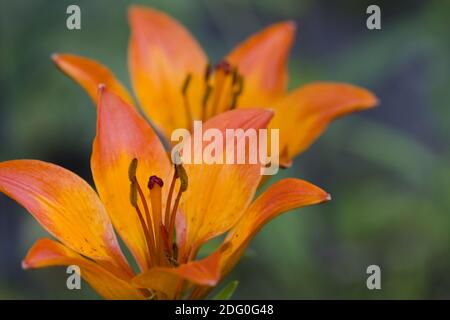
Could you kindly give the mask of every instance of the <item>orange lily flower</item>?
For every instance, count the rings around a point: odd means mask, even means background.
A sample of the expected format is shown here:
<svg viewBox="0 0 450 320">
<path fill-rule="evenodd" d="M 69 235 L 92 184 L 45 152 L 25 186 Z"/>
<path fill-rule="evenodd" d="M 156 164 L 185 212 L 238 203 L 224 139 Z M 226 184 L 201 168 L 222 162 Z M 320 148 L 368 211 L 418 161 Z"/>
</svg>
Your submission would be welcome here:
<svg viewBox="0 0 450 320">
<path fill-rule="evenodd" d="M 177 128 L 190 128 L 193 120 L 206 120 L 219 113 L 232 109 L 259 106 L 274 110 L 276 115 L 268 127 L 280 129 L 280 165 L 289 167 L 292 158 L 302 152 L 322 134 L 332 120 L 355 111 L 371 108 L 377 104 L 377 99 L 370 91 L 350 84 L 323 82 L 311 83 L 287 92 L 288 73 L 286 69 L 289 52 L 295 36 L 295 23 L 291 21 L 274 24 L 248 38 L 228 54 L 215 68 L 211 68 L 206 56 L 199 44 L 187 30 L 174 19 L 163 13 L 151 8 L 134 6 L 129 11 L 129 20 L 131 28 L 131 38 L 129 44 L 129 68 L 134 91 L 144 111 L 168 140 L 173 130 Z M 97 85 L 104 83 L 127 102 L 132 103 L 132 98 L 125 88 L 106 67 L 90 59 L 70 54 L 54 54 L 53 59 L 57 66 L 81 85 L 87 91 L 94 101 L 97 101 Z"/>
<path fill-rule="evenodd" d="M 173 166 L 160 140 L 147 122 L 135 109 L 114 93 L 103 86 L 98 92 L 97 133 L 93 145 L 91 167 L 97 193 L 77 175 L 56 165 L 36 160 L 16 160 L 0 162 L 0 190 L 26 208 L 34 217 L 56 240 L 47 238 L 38 240 L 30 250 L 23 262 L 23 268 L 76 265 L 80 267 L 82 277 L 103 297 L 109 299 L 156 299 L 202 298 L 234 267 L 251 239 L 270 219 L 288 210 L 329 200 L 329 195 L 320 188 L 299 179 L 284 179 L 273 185 L 252 202 L 261 177 L 259 164 L 232 165 L 228 164 Z M 258 129 L 266 127 L 274 113 L 263 109 L 246 109 L 226 112 L 212 118 L 204 124 L 205 128 L 212 127 L 223 131 L 227 128 Z M 229 232 L 224 242 L 214 253 L 203 259 L 196 259 L 198 248 L 208 240 L 225 232 Z M 115 232 L 119 235 L 134 257 L 139 267 L 139 271 L 133 270 L 121 250 Z"/>
</svg>

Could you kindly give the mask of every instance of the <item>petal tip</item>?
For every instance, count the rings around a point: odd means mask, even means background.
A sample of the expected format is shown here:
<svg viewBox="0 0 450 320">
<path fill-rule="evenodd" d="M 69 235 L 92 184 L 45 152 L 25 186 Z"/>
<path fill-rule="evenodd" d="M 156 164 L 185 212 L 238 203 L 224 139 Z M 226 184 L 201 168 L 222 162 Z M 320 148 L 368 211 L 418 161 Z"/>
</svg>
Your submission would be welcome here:
<svg viewBox="0 0 450 320">
<path fill-rule="evenodd" d="M 206 287 L 207 286 L 213 287 L 217 285 L 219 281 L 218 279 L 212 279 L 205 282 Z"/>
<path fill-rule="evenodd" d="M 272 30 L 285 37 L 291 41 L 293 41 L 293 39 L 297 30 L 297 23 L 293 20 L 286 20 L 273 24 L 274 25 L 268 27 L 270 31 L 271 30 Z"/>
<path fill-rule="evenodd" d="M 371 90 L 356 86 L 354 87 L 362 91 L 362 104 L 366 109 L 370 109 L 375 107 L 379 105 L 379 100 L 378 98 Z"/>
<path fill-rule="evenodd" d="M 143 9 L 140 6 L 136 5 L 132 5 L 128 7 L 128 15 L 129 19 L 131 19 Z"/>
<path fill-rule="evenodd" d="M 371 106 L 369 107 L 373 108 L 376 107 L 380 104 L 380 100 L 379 99 L 376 95 L 369 91 L 371 102 Z"/>
<path fill-rule="evenodd" d="M 65 54 L 61 53 L 59 53 L 55 52 L 50 55 L 50 58 L 53 63 L 58 69 L 64 73 L 65 71 L 62 66 L 64 63 L 64 59 L 66 56 Z"/>
<path fill-rule="evenodd" d="M 287 20 L 281 23 L 287 28 L 288 29 L 290 30 L 288 31 L 295 32 L 297 29 L 297 24 L 295 20 Z"/>
<path fill-rule="evenodd" d="M 106 84 L 103 83 L 99 83 L 97 87 L 97 99 L 98 99 L 96 104 L 98 108 L 101 104 L 102 105 L 101 101 L 103 97 L 104 97 L 107 92 Z"/>
<path fill-rule="evenodd" d="M 159 15 L 163 14 L 163 13 L 155 9 L 148 6 L 138 5 L 133 5 L 129 6 L 128 11 L 128 17 L 131 22 L 135 19 L 139 19 L 144 18 L 148 15 Z"/>
<path fill-rule="evenodd" d="M 60 57 L 60 54 L 58 53 L 52 53 L 50 56 L 51 60 L 55 63 L 57 63 Z"/>
<path fill-rule="evenodd" d="M 271 114 L 274 115 L 275 114 L 275 110 L 271 108 L 267 108 L 266 110 Z"/>
<path fill-rule="evenodd" d="M 100 93 L 103 93 L 106 89 L 106 85 L 103 83 L 101 83 L 98 85 L 98 89 Z"/>
<path fill-rule="evenodd" d="M 288 169 L 288 168 L 292 167 L 293 162 L 291 158 L 285 157 L 287 158 L 281 159 L 280 160 L 280 164 L 279 162 L 280 168 L 284 169 Z"/>
<path fill-rule="evenodd" d="M 267 118 L 267 125 L 272 119 L 275 115 L 275 110 L 271 109 L 264 109 L 264 113 L 262 113 L 262 118 L 263 116 L 266 120 Z"/>
<path fill-rule="evenodd" d="M 261 115 L 269 121 L 275 116 L 275 110 L 270 108 L 265 108 L 264 111 L 265 112 Z"/>
<path fill-rule="evenodd" d="M 21 263 L 21 265 L 22 269 L 27 270 L 33 267 L 25 260 L 24 259 Z"/>
</svg>

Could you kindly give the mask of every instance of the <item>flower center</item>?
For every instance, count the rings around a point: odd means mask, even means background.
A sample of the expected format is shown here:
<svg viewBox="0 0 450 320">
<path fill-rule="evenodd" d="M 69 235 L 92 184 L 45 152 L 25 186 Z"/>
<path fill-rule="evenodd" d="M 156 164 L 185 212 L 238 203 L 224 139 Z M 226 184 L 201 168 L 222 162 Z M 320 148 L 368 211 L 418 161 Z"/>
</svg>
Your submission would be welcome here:
<svg viewBox="0 0 450 320">
<path fill-rule="evenodd" d="M 162 179 L 154 175 L 150 176 L 148 181 L 149 197 L 151 205 L 151 212 L 145 195 L 136 176 L 138 161 L 136 158 L 131 161 L 128 172 L 130 183 L 130 202 L 135 209 L 141 225 L 149 254 L 146 258 L 148 267 L 161 266 L 174 266 L 178 265 L 178 249 L 176 243 L 175 224 L 176 216 L 181 198 L 183 192 L 187 191 L 188 181 L 186 171 L 182 165 L 176 165 L 167 198 L 164 219 L 162 219 L 162 190 L 164 183 Z M 179 188 L 174 202 L 172 206 L 172 200 L 175 189 L 176 181 L 180 179 Z"/>
<path fill-rule="evenodd" d="M 203 95 L 201 101 L 201 111 L 200 120 L 205 121 L 210 118 L 219 113 L 230 110 L 235 108 L 237 104 L 239 96 L 242 94 L 244 86 L 244 78 L 238 71 L 237 67 L 231 65 L 227 60 L 223 60 L 215 66 L 214 70 L 211 70 L 211 66 L 208 64 L 205 69 L 204 78 L 204 84 Z M 181 90 L 186 116 L 188 123 L 188 128 L 192 129 L 193 116 L 190 102 L 188 96 L 188 92 L 192 78 L 192 74 L 187 74 Z"/>
</svg>

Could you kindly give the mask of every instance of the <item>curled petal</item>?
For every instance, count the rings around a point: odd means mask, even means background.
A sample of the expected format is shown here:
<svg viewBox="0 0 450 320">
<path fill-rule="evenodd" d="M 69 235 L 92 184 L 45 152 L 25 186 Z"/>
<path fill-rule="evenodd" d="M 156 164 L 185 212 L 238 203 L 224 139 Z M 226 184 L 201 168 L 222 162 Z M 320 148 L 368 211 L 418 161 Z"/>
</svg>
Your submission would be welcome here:
<svg viewBox="0 0 450 320">
<path fill-rule="evenodd" d="M 93 289 L 105 299 L 142 299 L 145 297 L 143 293 L 131 285 L 131 278 L 122 278 L 113 273 L 110 269 L 105 268 L 94 262 L 78 254 L 72 250 L 59 243 L 49 239 L 39 239 L 29 251 L 26 257 L 22 263 L 23 269 L 41 268 L 55 266 L 69 266 L 74 265 L 80 268 L 80 274 L 82 278 L 88 282 Z"/>
<path fill-rule="evenodd" d="M 104 84 L 107 88 L 119 96 L 130 105 L 133 105 L 133 100 L 125 87 L 119 82 L 111 71 L 106 67 L 92 59 L 71 54 L 53 54 L 52 57 L 53 62 L 57 65 L 57 67 L 85 89 L 96 105 L 98 101 L 98 88 L 100 84 Z"/>
<path fill-rule="evenodd" d="M 377 103 L 377 98 L 369 91 L 363 88 L 343 83 L 322 83 L 318 82 L 299 87 L 274 105 L 275 115 L 269 127 L 280 129 L 280 146 L 281 164 L 288 165 L 293 157 L 299 154 L 311 145 L 325 130 L 330 122 L 337 118 L 353 112 L 362 110 L 374 107 Z"/>
<path fill-rule="evenodd" d="M 181 286 L 180 280 L 186 280 L 193 284 L 204 286 L 215 286 L 221 278 L 220 265 L 221 256 L 224 248 L 222 248 L 211 255 L 203 259 L 186 263 L 174 268 L 168 267 L 156 267 L 149 270 L 144 273 L 139 275 L 133 279 L 133 284 L 140 288 L 148 288 L 165 293 L 168 297 L 173 298 L 178 286 Z"/>
<path fill-rule="evenodd" d="M 223 274 L 228 273 L 236 264 L 250 241 L 265 224 L 282 213 L 293 209 L 315 204 L 330 200 L 330 195 L 318 187 L 312 184 L 302 180 L 289 178 L 290 179 L 284 179 L 274 184 L 254 201 L 242 218 L 227 236 L 224 242 L 229 248 L 223 252 L 221 263 L 222 265 Z"/>
<path fill-rule="evenodd" d="M 83 180 L 72 172 L 53 164 L 35 160 L 14 160 L 0 163 L 0 191 L 11 197 L 28 210 L 45 229 L 69 248 L 83 255 L 106 265 L 114 265 L 124 270 L 124 272 L 130 274 L 131 270 L 125 260 L 120 249 L 109 218 L 105 209 L 94 190 Z"/>
</svg>

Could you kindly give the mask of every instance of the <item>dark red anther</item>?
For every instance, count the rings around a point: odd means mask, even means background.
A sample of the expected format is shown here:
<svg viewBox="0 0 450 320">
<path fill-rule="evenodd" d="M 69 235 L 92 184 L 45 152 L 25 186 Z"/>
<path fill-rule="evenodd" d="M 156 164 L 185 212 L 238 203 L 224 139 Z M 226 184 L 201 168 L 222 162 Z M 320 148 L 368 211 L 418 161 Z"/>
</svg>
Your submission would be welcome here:
<svg viewBox="0 0 450 320">
<path fill-rule="evenodd" d="M 155 175 L 154 175 L 149 178 L 148 187 L 151 191 L 154 187 L 156 183 L 157 184 L 161 187 L 163 187 L 164 184 L 162 179 Z"/>
<path fill-rule="evenodd" d="M 231 65 L 228 61 L 224 60 L 221 60 L 216 66 L 216 70 L 221 70 L 226 74 L 230 74 L 232 72 L 232 68 Z"/>
</svg>

